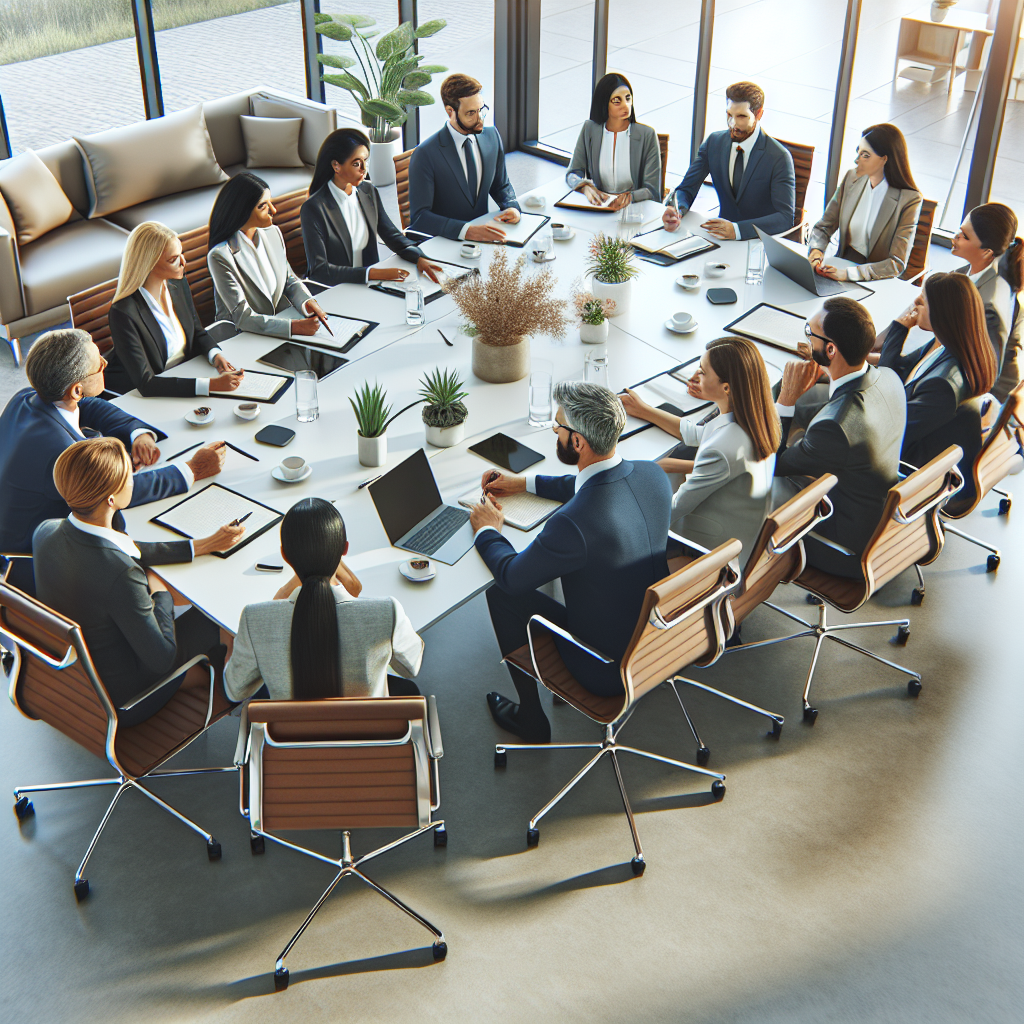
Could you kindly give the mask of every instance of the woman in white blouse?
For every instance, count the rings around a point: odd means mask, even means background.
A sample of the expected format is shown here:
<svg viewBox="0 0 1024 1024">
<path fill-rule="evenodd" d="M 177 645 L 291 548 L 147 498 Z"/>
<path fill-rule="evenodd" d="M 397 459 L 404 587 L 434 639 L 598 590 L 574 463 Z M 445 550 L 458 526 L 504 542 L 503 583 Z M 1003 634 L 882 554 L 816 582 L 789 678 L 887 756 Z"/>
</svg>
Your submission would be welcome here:
<svg viewBox="0 0 1024 1024">
<path fill-rule="evenodd" d="M 598 82 L 593 95 L 590 119 L 584 122 L 566 176 L 567 186 L 582 193 L 592 205 L 606 205 L 609 209 L 617 210 L 635 201 L 653 200 L 661 202 L 661 157 L 657 136 L 653 128 L 636 122 L 631 85 L 625 77 L 616 73 L 608 73 Z"/>
<path fill-rule="evenodd" d="M 809 260 L 819 274 L 837 281 L 877 280 L 898 277 L 904 272 L 914 241 L 923 198 L 910 172 L 907 144 L 902 132 L 895 125 L 882 123 L 865 130 L 858 144 L 855 168 L 846 174 L 808 238 Z M 837 256 L 859 265 L 842 269 L 825 263 L 824 251 L 837 230 L 839 235 Z"/>
<path fill-rule="evenodd" d="M 693 460 L 665 458 L 658 463 L 670 474 L 682 474 L 685 479 L 674 495 L 672 505 L 672 530 L 709 550 L 734 537 L 742 542 L 741 563 L 746 559 L 769 512 L 776 452 L 782 435 L 764 362 L 753 342 L 737 337 L 724 337 L 710 342 L 690 383 L 691 393 L 717 404 L 719 415 L 700 426 L 650 405 L 628 388 L 621 400 L 627 413 L 652 423 L 697 449 Z"/>
<path fill-rule="evenodd" d="M 192 397 L 236 390 L 245 374 L 234 368 L 209 336 L 200 322 L 184 272 L 185 264 L 180 241 L 173 230 L 158 222 L 143 222 L 130 233 L 123 256 L 117 286 L 108 319 L 113 348 L 105 375 L 106 387 L 121 394 L 135 388 L 145 397 L 156 396 Z M 160 377 L 165 370 L 201 354 L 219 371 L 217 377 Z"/>
</svg>

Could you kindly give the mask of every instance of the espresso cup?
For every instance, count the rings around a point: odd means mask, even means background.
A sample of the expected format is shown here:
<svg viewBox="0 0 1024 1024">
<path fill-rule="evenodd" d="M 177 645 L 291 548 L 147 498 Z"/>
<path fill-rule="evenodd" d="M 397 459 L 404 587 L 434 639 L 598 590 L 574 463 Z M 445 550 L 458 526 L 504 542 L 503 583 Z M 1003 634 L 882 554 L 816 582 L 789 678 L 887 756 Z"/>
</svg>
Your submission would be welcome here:
<svg viewBox="0 0 1024 1024">
<path fill-rule="evenodd" d="M 699 287 L 700 283 L 700 276 L 697 274 L 685 274 L 681 276 L 680 281 L 684 288 L 695 289 Z"/>
<path fill-rule="evenodd" d="M 705 264 L 705 273 L 707 277 L 722 277 L 729 268 L 728 264 L 717 262 L 709 262 Z"/>
<path fill-rule="evenodd" d="M 411 574 L 418 576 L 428 576 L 433 570 L 430 560 L 426 558 L 414 558 L 409 560 L 408 564 Z"/>
<path fill-rule="evenodd" d="M 672 314 L 672 325 L 678 330 L 685 330 L 692 326 L 693 322 L 693 317 L 688 313 L 681 311 Z"/>
<path fill-rule="evenodd" d="M 282 474 L 289 479 L 296 479 L 302 475 L 306 467 L 306 463 L 303 458 L 296 456 L 286 457 L 281 463 L 280 467 Z"/>
<path fill-rule="evenodd" d="M 238 416 L 244 419 L 254 419 L 259 413 L 259 405 L 255 402 L 244 402 L 236 406 L 235 411 Z"/>
<path fill-rule="evenodd" d="M 552 223 L 551 228 L 553 237 L 560 239 L 568 238 L 571 232 L 569 226 L 561 223 Z"/>
<path fill-rule="evenodd" d="M 460 251 L 463 257 L 468 258 L 475 258 L 481 255 L 481 251 L 480 246 L 471 242 L 467 242 L 462 245 Z"/>
</svg>

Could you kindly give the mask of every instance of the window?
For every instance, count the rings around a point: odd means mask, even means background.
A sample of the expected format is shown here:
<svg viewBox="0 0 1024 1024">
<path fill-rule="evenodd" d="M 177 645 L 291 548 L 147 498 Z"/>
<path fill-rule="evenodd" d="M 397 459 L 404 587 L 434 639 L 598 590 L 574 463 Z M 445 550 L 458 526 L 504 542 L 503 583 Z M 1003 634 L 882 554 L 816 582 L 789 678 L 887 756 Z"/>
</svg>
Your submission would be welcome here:
<svg viewBox="0 0 1024 1024">
<path fill-rule="evenodd" d="M 541 0 L 539 116 L 538 121 L 539 141 L 572 153 L 583 121 L 588 117 L 592 95 L 594 0 Z"/>
<path fill-rule="evenodd" d="M 1007 100 L 991 189 L 991 200 L 1004 203 L 1012 208 L 1018 217 L 1018 235 L 1024 234 L 1024 47 L 1018 43 L 1011 79 L 1009 96 Z"/>
</svg>

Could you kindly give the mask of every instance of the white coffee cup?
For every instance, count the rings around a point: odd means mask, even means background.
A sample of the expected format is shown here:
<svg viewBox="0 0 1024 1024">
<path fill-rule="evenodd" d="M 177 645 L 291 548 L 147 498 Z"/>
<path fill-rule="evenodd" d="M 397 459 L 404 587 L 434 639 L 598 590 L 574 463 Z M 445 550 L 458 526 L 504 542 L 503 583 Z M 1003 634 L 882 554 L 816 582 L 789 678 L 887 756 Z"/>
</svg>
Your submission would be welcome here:
<svg viewBox="0 0 1024 1024">
<path fill-rule="evenodd" d="M 543 209 L 546 205 L 546 199 L 542 196 L 532 195 L 526 197 L 524 201 L 526 206 L 536 209 Z"/>
<path fill-rule="evenodd" d="M 707 262 L 705 265 L 705 275 L 710 278 L 723 277 L 729 268 L 728 264 L 716 262 Z"/>
<path fill-rule="evenodd" d="M 695 289 L 699 287 L 700 283 L 700 276 L 697 274 L 684 274 L 679 279 L 681 286 L 688 289 Z"/>
<path fill-rule="evenodd" d="M 551 229 L 553 237 L 559 239 L 565 239 L 569 237 L 571 233 L 571 229 L 568 225 L 560 223 L 551 223 Z"/>
<path fill-rule="evenodd" d="M 462 256 L 466 258 L 475 258 L 480 256 L 481 252 L 480 246 L 472 242 L 466 242 L 461 247 L 460 251 Z"/>
<path fill-rule="evenodd" d="M 409 573 L 416 577 L 423 577 L 431 575 L 435 570 L 429 559 L 421 556 L 412 558 L 408 562 Z"/>
<path fill-rule="evenodd" d="M 307 464 L 303 458 L 296 456 L 292 456 L 283 459 L 280 465 L 281 473 L 288 479 L 298 479 L 304 472 Z"/>
<path fill-rule="evenodd" d="M 691 327 L 693 323 L 693 319 L 692 315 L 683 311 L 672 313 L 672 323 L 674 328 L 678 330 L 685 330 Z"/>
<path fill-rule="evenodd" d="M 250 420 L 256 418 L 260 413 L 259 405 L 255 402 L 244 402 L 237 405 L 234 410 L 237 416 L 243 419 Z"/>
</svg>

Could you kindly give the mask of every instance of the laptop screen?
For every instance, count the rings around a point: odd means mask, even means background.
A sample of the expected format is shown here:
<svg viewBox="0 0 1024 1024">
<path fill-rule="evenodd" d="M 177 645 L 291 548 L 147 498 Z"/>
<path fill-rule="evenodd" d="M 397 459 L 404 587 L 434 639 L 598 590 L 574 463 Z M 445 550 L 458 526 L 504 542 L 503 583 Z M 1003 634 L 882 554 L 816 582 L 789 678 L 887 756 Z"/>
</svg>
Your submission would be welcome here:
<svg viewBox="0 0 1024 1024">
<path fill-rule="evenodd" d="M 392 544 L 396 542 L 443 503 L 424 449 L 419 449 L 378 481 L 367 486 L 383 526 Z"/>
</svg>

